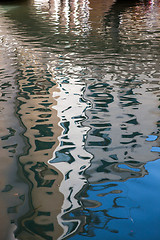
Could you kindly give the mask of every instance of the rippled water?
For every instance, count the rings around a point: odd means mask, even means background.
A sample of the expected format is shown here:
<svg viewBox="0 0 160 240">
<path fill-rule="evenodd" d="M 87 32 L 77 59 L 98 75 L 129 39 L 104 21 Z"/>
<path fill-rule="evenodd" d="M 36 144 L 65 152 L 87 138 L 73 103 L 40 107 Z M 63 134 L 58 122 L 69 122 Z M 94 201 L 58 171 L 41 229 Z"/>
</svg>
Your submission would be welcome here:
<svg viewBox="0 0 160 240">
<path fill-rule="evenodd" d="M 159 157 L 160 149 L 159 135 L 160 121 L 159 103 L 160 93 L 159 88 L 160 66 L 160 2 L 156 0 L 147 1 L 99 0 L 49 0 L 28 0 L 17 2 L 1 2 L 0 7 L 0 146 L 0 173 L 1 177 L 0 186 L 0 204 L 1 208 L 0 219 L 0 228 L 1 240 L 26 240 L 85 239 L 98 239 L 123 240 L 160 239 L 159 225 L 160 217 L 160 209 L 159 205 L 160 197 L 160 161 Z"/>
</svg>

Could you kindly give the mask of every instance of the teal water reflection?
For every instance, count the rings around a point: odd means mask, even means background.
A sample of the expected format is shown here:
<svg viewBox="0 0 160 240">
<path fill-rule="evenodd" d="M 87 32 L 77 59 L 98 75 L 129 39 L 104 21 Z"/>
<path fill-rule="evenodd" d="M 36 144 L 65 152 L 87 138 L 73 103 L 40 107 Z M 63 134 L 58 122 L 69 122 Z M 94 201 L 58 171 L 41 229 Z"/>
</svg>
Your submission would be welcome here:
<svg viewBox="0 0 160 240">
<path fill-rule="evenodd" d="M 0 171 L 2 175 L 0 201 L 1 206 L 4 210 L 0 217 L 5 220 L 5 224 L 0 231 L 4 233 L 3 239 L 40 239 L 86 239 L 90 237 L 94 239 L 132 239 L 139 240 L 143 238 L 159 240 L 160 236 L 158 224 L 160 216 L 159 211 L 159 106 L 159 74 L 160 6 L 159 1 L 132 1 L 131 3 L 123 1 L 63 0 L 53 0 L 47 1 L 36 0 L 10 4 L 0 4 L 0 42 L 1 58 L 0 81 L 1 113 L 0 121 L 1 129 L 1 166 Z"/>
</svg>

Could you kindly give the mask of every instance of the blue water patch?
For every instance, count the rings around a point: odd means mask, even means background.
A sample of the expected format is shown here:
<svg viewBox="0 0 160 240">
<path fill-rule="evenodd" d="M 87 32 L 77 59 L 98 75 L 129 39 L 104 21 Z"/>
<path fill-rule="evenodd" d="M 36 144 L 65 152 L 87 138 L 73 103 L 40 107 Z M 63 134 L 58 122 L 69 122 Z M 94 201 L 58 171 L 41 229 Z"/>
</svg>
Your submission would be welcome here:
<svg viewBox="0 0 160 240">
<path fill-rule="evenodd" d="M 148 141 L 153 141 L 157 140 L 158 137 L 155 135 L 148 135 L 147 139 L 145 140 Z"/>
<path fill-rule="evenodd" d="M 160 147 L 152 147 L 151 150 L 151 152 L 160 152 Z"/>
<path fill-rule="evenodd" d="M 160 176 L 159 172 L 160 168 L 160 159 L 155 160 L 157 161 L 150 162 L 145 165 L 145 167 L 148 173 L 142 178 L 140 178 L 135 181 L 135 179 L 129 179 L 124 182 L 112 182 L 112 184 L 116 184 L 116 186 L 112 188 L 112 192 L 110 188 L 104 188 L 103 191 L 107 193 L 104 197 L 101 198 L 101 208 L 86 208 L 86 212 L 88 209 L 88 215 L 86 215 L 86 220 L 89 214 L 91 221 L 86 222 L 83 232 L 82 232 L 70 238 L 73 240 L 78 240 L 89 239 L 89 237 L 95 240 L 103 239 L 118 240 L 139 240 L 143 239 L 148 240 L 152 239 L 156 240 L 160 239 L 159 227 L 160 213 L 159 203 L 160 199 Z M 92 188 L 89 188 L 87 194 L 88 194 L 87 198 L 92 199 L 100 200 L 97 193 L 92 191 Z M 118 189 L 122 191 L 120 193 L 116 192 Z M 103 186 L 107 185 L 105 182 Z"/>
</svg>

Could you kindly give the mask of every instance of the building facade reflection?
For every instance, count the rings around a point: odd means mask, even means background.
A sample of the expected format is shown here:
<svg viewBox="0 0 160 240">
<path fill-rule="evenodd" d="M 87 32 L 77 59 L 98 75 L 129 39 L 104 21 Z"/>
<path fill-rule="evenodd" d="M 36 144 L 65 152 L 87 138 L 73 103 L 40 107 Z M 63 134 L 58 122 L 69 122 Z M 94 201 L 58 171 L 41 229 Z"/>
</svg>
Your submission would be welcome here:
<svg viewBox="0 0 160 240">
<path fill-rule="evenodd" d="M 125 187 L 121 183 L 130 179 L 144 177 L 147 172 L 144 167 L 147 161 L 154 160 L 154 155 L 150 151 L 151 143 L 146 143 L 145 138 L 149 133 L 158 134 L 159 130 L 156 124 L 159 116 L 157 112 L 158 104 L 159 77 L 158 68 L 159 56 L 157 51 L 159 32 L 154 33 L 156 38 L 150 46 L 147 42 L 153 37 L 141 35 L 141 30 L 147 31 L 149 15 L 144 23 L 145 13 L 144 9 L 150 8 L 145 4 L 118 7 L 111 1 L 96 3 L 92 1 L 83 0 L 79 1 L 48 1 L 34 1 L 32 10 L 21 7 L 21 13 L 14 9 L 6 13 L 5 18 L 12 28 L 7 30 L 7 37 L 4 41 L 10 49 L 17 62 L 16 67 L 16 78 L 19 91 L 17 99 L 17 110 L 19 118 L 25 130 L 23 136 L 27 146 L 27 151 L 19 157 L 19 174 L 24 177 L 29 187 L 29 194 L 28 198 L 29 210 L 17 218 L 18 226 L 15 234 L 18 239 L 64 239 L 78 233 L 84 236 L 94 236 L 95 228 L 106 229 L 114 233 L 118 230 L 109 228 L 111 220 L 133 219 L 131 215 L 113 214 L 111 210 L 120 209 L 121 196 L 126 194 Z M 124 207 L 129 213 L 130 209 L 125 202 Z M 16 217 L 17 212 L 12 207 L 12 212 Z M 131 208 L 137 207 L 135 203 L 131 203 Z M 143 44 L 139 47 L 139 39 Z M 7 41 L 14 37 L 14 41 Z M 99 14 L 95 13 L 96 7 Z M 23 36 L 19 37 L 20 32 Z"/>
</svg>

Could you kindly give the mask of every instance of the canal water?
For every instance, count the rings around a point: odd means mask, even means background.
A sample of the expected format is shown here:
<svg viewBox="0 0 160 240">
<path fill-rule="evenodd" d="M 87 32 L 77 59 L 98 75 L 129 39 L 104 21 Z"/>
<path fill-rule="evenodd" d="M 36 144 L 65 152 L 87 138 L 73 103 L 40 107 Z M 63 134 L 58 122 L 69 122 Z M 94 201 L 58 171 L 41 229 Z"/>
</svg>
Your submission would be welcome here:
<svg viewBox="0 0 160 240">
<path fill-rule="evenodd" d="M 142 240 L 160 240 L 160 142 L 159 138 L 160 126 L 160 23 L 160 2 L 156 0 L 125 1 L 121 0 L 26 0 L 22 1 L 0 2 L 0 183 L 0 240 L 60 240 L 64 239 L 81 240 L 91 239 L 98 240 Z"/>
</svg>

